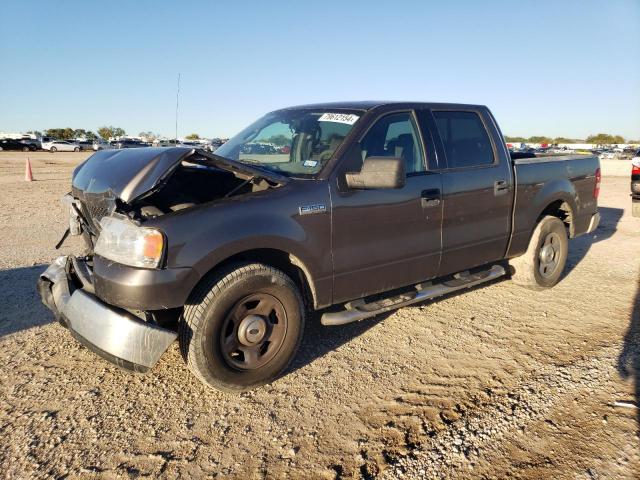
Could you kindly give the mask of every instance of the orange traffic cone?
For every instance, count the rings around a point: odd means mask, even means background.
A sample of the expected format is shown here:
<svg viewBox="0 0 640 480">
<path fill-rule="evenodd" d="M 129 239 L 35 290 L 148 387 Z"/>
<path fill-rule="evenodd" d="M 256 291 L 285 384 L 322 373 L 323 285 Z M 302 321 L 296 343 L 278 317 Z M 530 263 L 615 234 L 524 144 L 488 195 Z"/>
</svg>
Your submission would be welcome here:
<svg viewBox="0 0 640 480">
<path fill-rule="evenodd" d="M 25 181 L 29 182 L 33 181 L 33 177 L 32 170 L 29 157 L 27 158 L 25 166 Z"/>
</svg>

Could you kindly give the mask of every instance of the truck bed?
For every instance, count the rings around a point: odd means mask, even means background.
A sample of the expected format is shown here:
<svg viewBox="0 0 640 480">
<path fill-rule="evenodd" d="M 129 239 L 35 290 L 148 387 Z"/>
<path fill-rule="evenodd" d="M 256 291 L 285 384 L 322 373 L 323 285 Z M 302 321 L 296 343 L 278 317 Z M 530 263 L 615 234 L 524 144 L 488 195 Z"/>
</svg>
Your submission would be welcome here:
<svg viewBox="0 0 640 480">
<path fill-rule="evenodd" d="M 566 204 L 570 207 L 571 225 L 570 233 L 572 237 L 586 232 L 592 217 L 597 211 L 597 203 L 594 193 L 596 181 L 596 172 L 600 166 L 598 157 L 593 155 L 569 155 L 565 156 L 552 156 L 518 159 L 513 160 L 516 190 L 515 195 L 511 243 L 507 257 L 517 256 L 524 251 L 538 218 L 544 214 L 543 210 L 549 203 L 549 197 L 557 199 L 557 205 Z M 544 206 L 540 203 L 544 199 Z"/>
</svg>

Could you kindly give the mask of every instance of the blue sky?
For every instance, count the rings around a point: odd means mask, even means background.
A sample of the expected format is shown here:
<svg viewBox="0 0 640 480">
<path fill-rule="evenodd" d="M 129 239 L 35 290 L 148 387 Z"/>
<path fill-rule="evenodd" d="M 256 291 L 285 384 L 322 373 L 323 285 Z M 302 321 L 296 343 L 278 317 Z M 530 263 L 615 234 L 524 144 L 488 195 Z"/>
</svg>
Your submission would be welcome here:
<svg viewBox="0 0 640 480">
<path fill-rule="evenodd" d="M 640 139 L 640 0 L 577 1 L 332 1 L 192 1 L 172 2 L 150 1 L 113 2 L 4 0 L 0 14 L 0 132 L 63 127 L 94 129 L 104 124 L 124 127 L 130 135 L 146 130 L 173 136 L 177 74 L 181 73 L 179 136 L 194 132 L 208 136 L 230 136 L 262 114 L 278 107 L 321 101 L 376 99 L 481 103 L 490 106 L 506 134 L 527 136 L 539 134 L 583 138 L 592 133 L 605 132 Z"/>
</svg>

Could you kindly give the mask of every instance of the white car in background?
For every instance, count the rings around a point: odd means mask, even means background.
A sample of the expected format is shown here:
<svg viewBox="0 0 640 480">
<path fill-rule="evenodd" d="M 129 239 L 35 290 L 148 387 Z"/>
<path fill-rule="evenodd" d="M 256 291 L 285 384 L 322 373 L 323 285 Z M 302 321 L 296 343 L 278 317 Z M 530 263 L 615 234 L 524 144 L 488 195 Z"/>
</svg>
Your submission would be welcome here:
<svg viewBox="0 0 640 480">
<path fill-rule="evenodd" d="M 51 142 L 42 142 L 42 149 L 47 150 L 53 153 L 59 151 L 71 151 L 78 152 L 81 150 L 81 146 L 77 143 L 61 140 L 52 140 Z"/>
<path fill-rule="evenodd" d="M 551 150 L 551 153 L 558 154 L 573 154 L 574 152 L 575 151 L 567 147 L 559 147 Z"/>
<path fill-rule="evenodd" d="M 113 145 L 108 142 L 102 141 L 94 141 L 92 147 L 94 151 L 105 150 L 109 150 L 114 148 Z"/>
<path fill-rule="evenodd" d="M 613 151 L 607 150 L 605 151 L 604 151 L 599 154 L 599 158 L 602 160 L 603 159 L 614 159 L 616 158 L 616 154 Z"/>
</svg>

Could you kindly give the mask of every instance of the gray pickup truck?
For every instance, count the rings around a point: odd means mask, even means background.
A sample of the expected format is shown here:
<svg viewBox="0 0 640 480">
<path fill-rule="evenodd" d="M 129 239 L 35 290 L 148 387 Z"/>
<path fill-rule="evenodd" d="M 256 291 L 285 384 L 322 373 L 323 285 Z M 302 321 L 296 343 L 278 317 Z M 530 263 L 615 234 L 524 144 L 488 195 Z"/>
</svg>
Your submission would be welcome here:
<svg viewBox="0 0 640 480">
<path fill-rule="evenodd" d="M 148 371 L 176 338 L 188 367 L 206 384 L 227 391 L 240 391 L 272 381 L 285 370 L 301 342 L 307 313 L 321 310 L 321 324 L 328 326 L 345 324 L 505 276 L 534 290 L 552 287 L 561 279 L 567 258 L 569 238 L 593 231 L 598 226 L 599 160 L 594 155 L 512 159 L 493 115 L 485 106 L 410 102 L 347 102 L 285 108 L 265 115 L 212 153 L 183 147 L 98 151 L 73 171 L 72 191 L 63 199 L 69 210 L 69 233 L 83 236 L 87 246 L 83 255 L 60 257 L 39 277 L 38 288 L 43 301 L 75 338 L 102 357 L 133 371 Z"/>
</svg>

